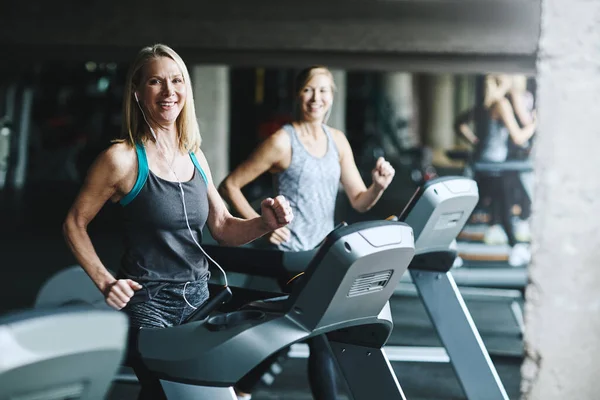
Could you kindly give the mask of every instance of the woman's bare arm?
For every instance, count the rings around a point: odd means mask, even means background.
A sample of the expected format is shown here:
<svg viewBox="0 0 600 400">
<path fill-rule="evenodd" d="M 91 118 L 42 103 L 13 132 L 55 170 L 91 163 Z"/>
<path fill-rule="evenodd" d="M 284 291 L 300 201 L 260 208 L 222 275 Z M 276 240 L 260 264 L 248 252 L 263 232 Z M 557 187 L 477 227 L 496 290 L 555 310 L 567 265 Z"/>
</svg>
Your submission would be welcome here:
<svg viewBox="0 0 600 400">
<path fill-rule="evenodd" d="M 198 160 L 206 174 L 208 181 L 209 214 L 207 224 L 213 238 L 222 245 L 233 246 L 237 246 L 245 244 L 252 241 L 273 230 L 285 226 L 292 220 L 287 217 L 287 211 L 286 206 L 289 209 L 287 202 L 282 196 L 272 199 L 267 199 L 262 202 L 262 216 L 255 213 L 255 217 L 247 219 L 237 218 L 231 215 L 213 183 L 209 166 L 203 153 L 200 150 L 197 154 Z"/>
<path fill-rule="evenodd" d="M 353 208 L 360 212 L 365 212 L 372 208 L 377 202 L 393 178 L 395 172 L 388 162 L 381 158 L 378 160 L 372 173 L 373 181 L 371 185 L 367 188 L 360 174 L 356 165 L 351 147 L 344 134 L 340 131 L 331 128 L 333 132 L 333 136 L 340 155 L 341 181 L 348 198 Z"/>
<path fill-rule="evenodd" d="M 525 99 L 527 95 L 532 95 L 528 92 L 523 92 L 515 90 L 510 91 L 511 101 L 518 120 L 522 126 L 526 126 L 532 123 L 534 118 L 532 112 L 527 108 Z"/>
<path fill-rule="evenodd" d="M 280 130 L 267 139 L 243 162 L 231 172 L 219 186 L 219 192 L 223 197 L 236 211 L 241 216 L 245 218 L 253 218 L 259 216 L 242 193 L 241 189 L 267 171 L 274 172 L 280 171 L 288 167 L 291 161 L 291 145 L 289 136 L 284 130 Z"/>
<path fill-rule="evenodd" d="M 511 104 L 509 100 L 503 97 L 499 102 L 496 103 L 496 111 L 499 115 L 501 120 L 508 130 L 511 138 L 516 145 L 523 145 L 534 135 L 536 128 L 536 123 L 535 119 L 528 125 L 522 128 L 519 125 L 517 121 Z"/>
<path fill-rule="evenodd" d="M 87 227 L 108 200 L 117 201 L 125 195 L 132 188 L 135 181 L 137 168 L 135 150 L 123 143 L 119 143 L 112 146 L 101 154 L 95 161 L 91 167 L 83 186 L 69 211 L 63 224 L 63 232 L 67 243 L 79 263 L 96 285 L 105 295 L 111 286 L 115 284 L 116 280 L 102 263 L 95 250 L 87 231 Z"/>
<path fill-rule="evenodd" d="M 470 143 L 474 145 L 479 141 L 478 137 L 474 133 L 469 126 L 469 122 L 473 120 L 475 115 L 475 110 L 476 109 L 472 108 L 458 115 L 455 120 L 454 127 L 455 133 L 460 134 Z"/>
</svg>

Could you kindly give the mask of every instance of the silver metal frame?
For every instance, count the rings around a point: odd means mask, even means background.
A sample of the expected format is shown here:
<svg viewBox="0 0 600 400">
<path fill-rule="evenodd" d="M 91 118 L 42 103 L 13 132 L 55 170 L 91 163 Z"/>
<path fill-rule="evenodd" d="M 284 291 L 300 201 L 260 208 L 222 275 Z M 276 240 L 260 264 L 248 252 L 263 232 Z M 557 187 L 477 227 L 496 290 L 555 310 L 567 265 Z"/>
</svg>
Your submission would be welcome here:
<svg viewBox="0 0 600 400">
<path fill-rule="evenodd" d="M 498 399 L 507 400 L 508 396 L 492 362 L 485 346 L 451 274 L 432 271 L 410 270 L 410 273 L 417 288 L 423 303 L 449 356 L 460 383 L 469 399 Z"/>
<path fill-rule="evenodd" d="M 469 399 L 507 400 L 508 396 L 454 279 L 449 271 L 452 266 L 450 261 L 443 269 L 439 266 L 416 264 L 409 267 L 410 275 L 428 314 L 446 350 L 463 390 Z M 451 244 L 465 224 L 476 205 L 479 198 L 477 185 L 473 180 L 461 177 L 444 178 L 427 185 L 404 220 L 414 229 L 415 235 L 416 258 L 420 255 L 429 255 L 436 252 L 447 252 Z"/>
</svg>

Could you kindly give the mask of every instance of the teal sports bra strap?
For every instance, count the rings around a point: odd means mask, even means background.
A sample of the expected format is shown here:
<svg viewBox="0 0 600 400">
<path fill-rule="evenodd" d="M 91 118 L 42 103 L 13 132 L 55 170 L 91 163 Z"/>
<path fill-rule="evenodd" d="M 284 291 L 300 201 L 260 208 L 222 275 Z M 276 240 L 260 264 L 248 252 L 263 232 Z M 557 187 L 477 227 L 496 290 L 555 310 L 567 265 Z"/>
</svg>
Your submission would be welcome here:
<svg viewBox="0 0 600 400">
<path fill-rule="evenodd" d="M 195 166 L 200 173 L 206 185 L 208 186 L 208 180 L 206 175 L 199 163 L 194 153 L 190 151 L 189 153 L 192 161 Z"/>
<path fill-rule="evenodd" d="M 146 153 L 143 144 L 136 143 L 136 151 L 138 163 L 138 172 L 136 181 L 131 191 L 119 201 L 122 206 L 125 206 L 131 202 L 138 194 L 144 185 L 147 179 L 149 173 L 149 169 L 148 164 Z"/>
</svg>

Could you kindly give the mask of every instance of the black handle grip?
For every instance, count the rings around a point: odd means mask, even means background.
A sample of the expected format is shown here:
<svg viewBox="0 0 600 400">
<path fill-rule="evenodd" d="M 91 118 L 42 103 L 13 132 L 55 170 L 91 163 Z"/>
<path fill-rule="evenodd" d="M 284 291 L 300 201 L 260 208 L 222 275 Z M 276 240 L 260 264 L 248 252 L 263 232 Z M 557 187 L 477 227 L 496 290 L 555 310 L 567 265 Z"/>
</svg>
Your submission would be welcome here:
<svg viewBox="0 0 600 400">
<path fill-rule="evenodd" d="M 216 293 L 213 297 L 209 298 L 207 302 L 197 309 L 187 318 L 185 322 L 201 321 L 206 319 L 210 314 L 214 310 L 221 305 L 228 302 L 232 297 L 232 291 L 228 286 L 224 286 L 218 293 Z"/>
</svg>

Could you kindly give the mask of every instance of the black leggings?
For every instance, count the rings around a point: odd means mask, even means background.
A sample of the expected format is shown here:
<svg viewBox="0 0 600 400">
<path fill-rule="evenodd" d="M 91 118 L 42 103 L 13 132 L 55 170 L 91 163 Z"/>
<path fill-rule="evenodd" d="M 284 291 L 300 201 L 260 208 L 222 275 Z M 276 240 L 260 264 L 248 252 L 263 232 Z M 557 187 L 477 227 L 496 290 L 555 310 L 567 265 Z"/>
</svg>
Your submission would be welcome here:
<svg viewBox="0 0 600 400">
<path fill-rule="evenodd" d="M 137 351 L 137 340 L 139 328 L 131 327 L 129 332 L 128 349 L 126 364 L 132 368 L 137 376 L 140 386 L 140 390 L 137 400 L 167 400 L 167 399 L 159 379 L 155 374 L 146 367 Z"/>
<path fill-rule="evenodd" d="M 312 394 L 315 400 L 337 400 L 337 392 L 336 369 L 334 360 L 329 348 L 326 336 L 320 335 L 307 340 L 310 352 L 308 360 L 308 378 Z M 274 361 L 289 349 L 285 350 L 272 356 L 264 361 L 252 370 L 236 384 L 236 388 L 241 392 L 251 393 L 262 377 L 269 369 Z"/>
<path fill-rule="evenodd" d="M 128 348 L 126 364 L 133 368 L 141 387 L 138 400 L 165 400 L 166 397 L 158 377 L 145 366 L 137 348 L 138 337 L 140 328 L 161 328 L 179 325 L 185 321 L 194 311 L 196 307 L 200 307 L 209 297 L 207 282 L 208 276 L 198 281 L 186 283 L 173 283 L 154 285 L 152 290 L 147 290 L 147 298 L 143 301 L 132 301 L 122 310 L 129 315 L 130 327 L 128 341 Z M 145 290 L 151 285 L 147 285 L 141 290 Z"/>
<path fill-rule="evenodd" d="M 517 172 L 505 172 L 499 175 L 483 175 L 479 176 L 478 181 L 481 199 L 488 197 L 491 202 L 490 207 L 491 220 L 489 225 L 501 224 L 507 235 L 509 245 L 512 247 L 517 243 L 515 236 L 512 219 L 513 215 L 512 210 L 512 206 L 520 201 L 524 212 L 528 213 L 530 209 L 530 200 L 528 199 Z M 517 198 L 517 194 L 522 195 L 521 199 Z"/>
</svg>

